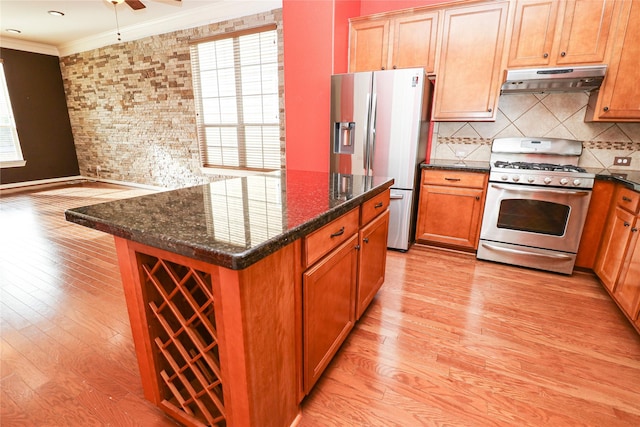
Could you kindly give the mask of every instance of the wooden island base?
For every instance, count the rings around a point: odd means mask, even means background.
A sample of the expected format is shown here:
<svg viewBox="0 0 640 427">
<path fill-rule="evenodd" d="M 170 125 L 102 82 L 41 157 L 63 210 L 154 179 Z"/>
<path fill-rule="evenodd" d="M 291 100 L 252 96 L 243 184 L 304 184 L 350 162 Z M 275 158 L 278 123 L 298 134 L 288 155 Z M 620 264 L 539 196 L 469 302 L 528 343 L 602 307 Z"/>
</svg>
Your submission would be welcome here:
<svg viewBox="0 0 640 427">
<path fill-rule="evenodd" d="M 301 340 L 300 301 L 295 300 L 301 293 L 300 254 L 300 239 L 243 270 L 232 270 L 116 237 L 115 241 L 145 397 L 181 423 L 191 426 L 210 425 L 255 426 L 287 426 L 293 424 L 299 413 L 301 381 L 299 372 Z"/>
</svg>

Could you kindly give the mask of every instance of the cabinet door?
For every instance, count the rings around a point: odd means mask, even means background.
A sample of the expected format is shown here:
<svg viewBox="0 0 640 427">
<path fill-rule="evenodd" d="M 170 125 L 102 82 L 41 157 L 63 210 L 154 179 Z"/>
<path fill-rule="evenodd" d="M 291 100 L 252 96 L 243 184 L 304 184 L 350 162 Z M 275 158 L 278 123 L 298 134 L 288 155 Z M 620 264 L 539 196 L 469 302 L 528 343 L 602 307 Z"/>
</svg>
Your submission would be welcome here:
<svg viewBox="0 0 640 427">
<path fill-rule="evenodd" d="M 508 2 L 497 2 L 469 7 L 446 9 L 444 16 L 441 52 L 436 75 L 433 119 L 437 121 L 466 121 L 495 119 L 497 101 L 502 81 L 502 57 L 508 6 Z"/>
<path fill-rule="evenodd" d="M 566 2 L 566 6 L 559 36 L 559 47 L 556 58 L 556 64 L 561 65 L 567 64 L 569 65 L 595 63 L 605 63 L 605 54 L 609 39 L 609 35 L 614 27 L 614 17 L 617 10 L 615 0 L 570 0 Z"/>
<path fill-rule="evenodd" d="M 427 243 L 434 242 L 469 249 L 477 249 L 481 219 L 483 196 L 483 190 L 479 189 L 425 185 L 421 189 L 417 227 L 416 239 Z"/>
<path fill-rule="evenodd" d="M 387 240 L 389 220 L 389 210 L 379 216 L 360 230 L 360 252 L 358 282 L 356 304 L 356 317 L 359 319 L 374 297 L 384 282 L 386 262 Z"/>
<path fill-rule="evenodd" d="M 594 270 L 600 279 L 611 292 L 615 292 L 615 285 L 618 279 L 622 266 L 631 235 L 631 225 L 634 220 L 634 215 L 621 208 L 616 206 L 609 217 L 598 254 Z"/>
<path fill-rule="evenodd" d="M 604 121 L 640 121 L 640 68 L 639 64 L 640 50 L 640 0 L 628 0 L 624 2 L 621 14 L 621 21 L 617 31 L 606 77 L 600 90 L 591 93 L 587 114 L 587 120 Z"/>
<path fill-rule="evenodd" d="M 636 219 L 636 223 L 632 225 L 631 232 L 631 239 L 627 257 L 627 261 L 624 265 L 620 277 L 620 281 L 616 287 L 614 295 L 620 306 L 633 321 L 638 317 L 638 309 L 640 302 L 640 241 L 638 228 L 640 225 L 640 219 Z"/>
<path fill-rule="evenodd" d="M 516 4 L 514 25 L 512 33 L 508 64 L 510 67 L 533 66 L 546 66 L 550 64 L 558 10 L 560 3 L 556 0 L 519 0 Z"/>
<path fill-rule="evenodd" d="M 586 219 L 576 257 L 575 266 L 584 268 L 593 269 L 605 226 L 606 226 L 608 212 L 611 205 L 615 189 L 615 183 L 610 181 L 596 180 L 593 187 L 592 194 Z"/>
<path fill-rule="evenodd" d="M 435 58 L 437 34 L 438 22 L 438 11 L 433 12 L 417 14 L 395 18 L 392 23 L 393 29 L 391 61 L 388 65 L 392 69 L 401 68 L 424 67 L 426 73 L 433 73 L 435 70 Z"/>
<path fill-rule="evenodd" d="M 358 235 L 353 235 L 349 240 L 303 274 L 303 295 L 304 389 L 307 394 L 316 382 L 351 330 L 355 322 L 355 297 L 356 289 L 358 252 L 356 248 Z"/>
<path fill-rule="evenodd" d="M 369 20 L 352 22 L 350 25 L 349 72 L 374 71 L 383 69 L 387 66 L 389 29 L 390 24 L 388 19 L 381 19 L 377 20 Z"/>
</svg>

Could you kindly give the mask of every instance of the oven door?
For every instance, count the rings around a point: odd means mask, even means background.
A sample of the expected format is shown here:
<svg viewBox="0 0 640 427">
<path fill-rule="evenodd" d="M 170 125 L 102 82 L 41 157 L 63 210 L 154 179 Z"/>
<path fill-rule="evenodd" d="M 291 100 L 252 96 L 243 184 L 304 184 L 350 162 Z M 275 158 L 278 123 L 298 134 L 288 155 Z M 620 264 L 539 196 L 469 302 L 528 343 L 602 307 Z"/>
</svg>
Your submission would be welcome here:
<svg viewBox="0 0 640 427">
<path fill-rule="evenodd" d="M 489 183 L 488 187 L 480 239 L 576 254 L 578 248 L 591 196 L 591 191 L 582 189 L 565 189 L 513 184 Z"/>
</svg>

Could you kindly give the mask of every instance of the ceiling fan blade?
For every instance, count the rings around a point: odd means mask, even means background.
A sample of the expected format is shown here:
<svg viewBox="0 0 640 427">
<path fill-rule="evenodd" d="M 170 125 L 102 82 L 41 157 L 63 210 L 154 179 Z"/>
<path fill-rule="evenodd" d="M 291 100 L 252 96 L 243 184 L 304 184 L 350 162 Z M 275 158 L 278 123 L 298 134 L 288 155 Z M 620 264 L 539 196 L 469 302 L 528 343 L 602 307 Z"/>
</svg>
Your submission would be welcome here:
<svg viewBox="0 0 640 427">
<path fill-rule="evenodd" d="M 138 0 L 125 0 L 125 1 L 132 9 L 137 10 L 143 9 L 147 7 L 140 1 Z"/>
</svg>

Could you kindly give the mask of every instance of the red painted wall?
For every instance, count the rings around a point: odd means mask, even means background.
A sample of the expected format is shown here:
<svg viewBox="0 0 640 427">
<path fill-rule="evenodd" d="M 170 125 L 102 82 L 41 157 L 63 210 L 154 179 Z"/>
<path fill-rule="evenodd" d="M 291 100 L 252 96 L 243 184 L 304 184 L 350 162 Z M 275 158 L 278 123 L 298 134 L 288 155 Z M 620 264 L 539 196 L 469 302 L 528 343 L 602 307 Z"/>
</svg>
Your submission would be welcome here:
<svg viewBox="0 0 640 427">
<path fill-rule="evenodd" d="M 361 0 L 361 6 L 360 15 L 368 15 L 378 13 L 423 6 L 428 5 L 442 3 L 447 0 Z"/>
<path fill-rule="evenodd" d="M 441 3 L 441 0 L 283 0 L 284 72 L 285 83 L 286 163 L 288 169 L 327 172 L 329 167 L 328 147 L 329 143 L 330 77 L 333 74 L 348 72 L 348 19 L 352 17 L 437 3 Z"/>
<path fill-rule="evenodd" d="M 332 40 L 333 18 L 333 1 L 295 0 L 283 0 L 284 71 L 285 85 L 286 155 L 287 169 L 301 169 L 315 171 L 328 171 L 328 149 L 329 123 L 330 76 L 332 72 L 333 56 Z"/>
</svg>

